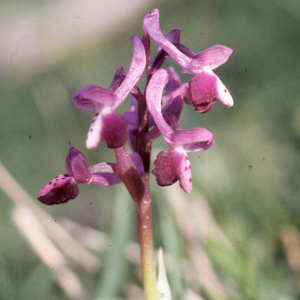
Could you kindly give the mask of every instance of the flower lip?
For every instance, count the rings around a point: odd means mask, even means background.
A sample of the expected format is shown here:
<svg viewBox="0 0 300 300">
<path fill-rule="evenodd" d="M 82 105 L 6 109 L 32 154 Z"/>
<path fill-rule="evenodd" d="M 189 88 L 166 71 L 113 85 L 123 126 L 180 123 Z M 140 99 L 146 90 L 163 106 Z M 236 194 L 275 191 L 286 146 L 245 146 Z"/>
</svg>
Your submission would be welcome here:
<svg viewBox="0 0 300 300">
<path fill-rule="evenodd" d="M 67 174 L 59 175 L 42 188 L 38 196 L 38 200 L 46 205 L 63 204 L 77 197 L 79 190 L 76 183 L 75 179 Z"/>
<path fill-rule="evenodd" d="M 200 113 L 204 113 L 210 110 L 214 104 L 216 100 L 220 101 L 224 106 L 229 107 L 233 106 L 233 100 L 231 94 L 217 76 L 211 71 L 209 72 L 204 72 L 197 74 L 190 80 L 189 85 L 189 93 L 191 97 L 193 106 L 194 106 L 196 111 Z"/>
</svg>

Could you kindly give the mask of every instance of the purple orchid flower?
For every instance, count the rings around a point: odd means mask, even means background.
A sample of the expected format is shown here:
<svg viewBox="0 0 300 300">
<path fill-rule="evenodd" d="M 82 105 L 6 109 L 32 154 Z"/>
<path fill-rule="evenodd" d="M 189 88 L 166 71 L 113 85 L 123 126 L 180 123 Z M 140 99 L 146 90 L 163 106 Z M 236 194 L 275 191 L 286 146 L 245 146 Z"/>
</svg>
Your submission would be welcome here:
<svg viewBox="0 0 300 300">
<path fill-rule="evenodd" d="M 96 148 L 101 141 L 105 140 L 109 148 L 117 148 L 123 145 L 127 139 L 128 133 L 127 122 L 122 116 L 114 112 L 126 98 L 141 76 L 145 68 L 146 60 L 145 50 L 141 40 L 138 36 L 134 35 L 131 38 L 133 46 L 133 55 L 131 64 L 127 76 L 121 67 L 117 70 L 112 83 L 108 90 L 96 85 L 89 85 L 83 88 L 74 95 L 72 99 L 77 108 L 85 110 L 95 110 L 96 113 L 87 136 L 86 145 L 87 149 Z"/>
<path fill-rule="evenodd" d="M 196 111 L 200 113 L 204 113 L 210 110 L 213 106 L 216 100 L 217 100 L 227 107 L 233 106 L 233 100 L 228 90 L 227 89 L 218 77 L 212 70 L 225 63 L 228 59 L 232 52 L 232 49 L 221 45 L 215 45 L 197 54 L 194 53 L 186 47 L 180 44 L 173 43 L 163 35 L 159 23 L 159 9 L 154 9 L 144 16 L 144 29 L 147 33 L 173 60 L 184 68 L 182 72 L 192 73 L 196 74 L 189 83 L 189 91 L 191 99 Z"/>
<path fill-rule="evenodd" d="M 146 99 L 148 108 L 154 120 L 157 127 L 172 150 L 170 151 L 163 151 L 159 153 L 154 163 L 155 164 L 155 168 L 152 172 L 156 177 L 158 184 L 162 186 L 171 185 L 179 179 L 181 187 L 188 193 L 190 192 L 192 187 L 191 172 L 191 167 L 187 156 L 187 152 L 196 152 L 205 150 L 209 148 L 214 144 L 213 135 L 207 130 L 203 128 L 196 128 L 188 130 L 182 130 L 177 123 L 183 106 L 183 102 L 180 95 L 175 98 L 172 102 L 179 102 L 173 107 L 180 107 L 179 112 L 177 111 L 177 115 L 170 113 L 163 115 L 161 104 L 162 92 L 168 81 L 168 72 L 162 69 L 158 69 L 153 75 L 148 85 L 146 92 Z M 169 127 L 168 122 L 173 129 L 173 130 Z"/>
<path fill-rule="evenodd" d="M 90 184 L 92 183 L 107 186 L 121 182 L 120 178 L 114 174 L 113 164 L 102 163 L 88 167 L 85 155 L 70 145 L 70 147 L 66 159 L 66 167 L 67 173 L 59 175 L 56 177 L 43 187 L 39 193 L 38 198 L 42 203 L 49 205 L 65 203 L 77 197 L 79 190 L 77 184 L 79 183 Z"/>
<path fill-rule="evenodd" d="M 71 146 L 69 149 L 66 159 L 66 166 L 67 174 L 61 174 L 57 176 L 41 189 L 38 196 L 39 201 L 47 205 L 51 205 L 65 203 L 77 197 L 79 190 L 77 185 L 78 183 L 89 184 L 96 184 L 104 186 L 110 186 L 121 182 L 121 179 L 115 174 L 116 164 L 112 163 L 99 163 L 88 167 L 86 159 L 83 153 Z M 139 174 L 143 172 L 142 162 L 140 156 L 136 153 L 132 153 L 130 158 Z"/>
</svg>

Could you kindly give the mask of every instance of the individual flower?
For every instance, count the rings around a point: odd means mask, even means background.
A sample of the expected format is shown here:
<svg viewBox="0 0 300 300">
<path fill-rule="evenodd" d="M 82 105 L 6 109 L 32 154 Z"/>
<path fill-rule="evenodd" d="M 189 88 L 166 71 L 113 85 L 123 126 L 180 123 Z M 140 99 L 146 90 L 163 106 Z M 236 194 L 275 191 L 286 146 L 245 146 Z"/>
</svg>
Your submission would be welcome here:
<svg viewBox="0 0 300 300">
<path fill-rule="evenodd" d="M 38 196 L 38 200 L 47 205 L 51 205 L 65 203 L 77 197 L 79 190 L 77 184 L 79 183 L 90 184 L 92 183 L 107 186 L 121 182 L 120 178 L 114 174 L 112 164 L 102 163 L 88 167 L 85 156 L 78 150 L 71 146 L 69 149 L 66 159 L 66 166 L 67 174 L 62 174 L 57 176 L 41 189 Z"/>
<path fill-rule="evenodd" d="M 65 203 L 77 197 L 79 190 L 77 185 L 78 183 L 89 184 L 96 184 L 104 186 L 109 186 L 115 184 L 120 183 L 121 179 L 115 174 L 116 164 L 110 163 L 99 163 L 94 165 L 88 166 L 85 156 L 78 150 L 71 146 L 69 149 L 66 159 L 66 167 L 67 173 L 58 175 L 42 188 L 38 196 L 38 200 L 47 205 L 51 205 Z M 130 158 L 139 174 L 143 172 L 143 165 L 140 156 L 136 153 L 131 153 Z"/>
<path fill-rule="evenodd" d="M 171 104 L 169 102 L 168 113 L 162 111 L 161 104 L 162 92 L 168 81 L 168 72 L 162 69 L 158 69 L 153 75 L 148 85 L 146 92 L 146 99 L 148 108 L 154 120 L 157 127 L 172 150 L 164 151 L 160 152 L 154 162 L 155 166 L 154 170 L 152 172 L 156 177 L 158 184 L 162 186 L 171 185 L 179 179 L 180 184 L 184 191 L 188 193 L 190 192 L 192 187 L 191 170 L 190 163 L 187 156 L 187 152 L 196 152 L 205 150 L 211 147 L 214 142 L 212 134 L 207 130 L 203 128 L 197 128 L 186 130 L 182 130 L 177 123 L 183 106 L 183 102 L 180 95 L 175 98 Z"/>
<path fill-rule="evenodd" d="M 116 108 L 122 103 L 135 85 L 141 76 L 145 67 L 146 61 L 145 50 L 141 40 L 138 36 L 134 35 L 131 38 L 133 46 L 133 54 L 132 61 L 126 76 L 121 66 L 116 72 L 112 83 L 108 89 L 92 84 L 85 87 L 80 90 L 73 96 L 72 100 L 77 108 L 85 110 L 95 110 L 96 112 L 87 136 L 86 145 L 87 149 L 96 148 L 101 141 L 105 140 L 109 148 L 117 148 L 123 145 L 127 139 L 128 133 L 127 122 L 123 117 L 115 112 Z"/>
<path fill-rule="evenodd" d="M 233 104 L 233 100 L 228 90 L 227 89 L 218 77 L 212 70 L 225 63 L 228 59 L 232 52 L 232 49 L 221 45 L 215 45 L 197 54 L 194 53 L 183 45 L 170 42 L 162 33 L 159 23 L 159 9 L 154 9 L 144 16 L 144 29 L 148 34 L 173 60 L 184 68 L 183 72 L 194 73 L 195 75 L 189 83 L 189 91 L 192 103 L 198 113 L 204 113 L 209 111 L 217 100 L 227 107 L 231 107 Z"/>
</svg>

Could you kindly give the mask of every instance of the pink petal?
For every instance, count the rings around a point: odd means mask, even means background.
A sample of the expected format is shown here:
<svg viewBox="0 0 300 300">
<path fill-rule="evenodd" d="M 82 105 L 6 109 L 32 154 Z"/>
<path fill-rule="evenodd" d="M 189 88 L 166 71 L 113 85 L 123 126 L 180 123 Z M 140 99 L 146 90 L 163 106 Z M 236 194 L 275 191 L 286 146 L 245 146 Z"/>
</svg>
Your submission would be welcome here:
<svg viewBox="0 0 300 300">
<path fill-rule="evenodd" d="M 208 112 L 213 106 L 215 101 L 217 100 L 227 107 L 231 107 L 233 104 L 233 100 L 229 92 L 217 76 L 212 72 L 204 72 L 197 74 L 193 77 L 189 83 L 189 91 L 192 101 L 194 107 L 197 112 L 202 113 Z"/>
<path fill-rule="evenodd" d="M 78 108 L 84 110 L 96 110 L 95 103 L 104 105 L 108 106 L 112 106 L 115 100 L 113 93 L 99 86 L 92 84 L 84 87 L 75 94 L 72 98 L 74 105 Z"/>
<path fill-rule="evenodd" d="M 167 82 L 166 89 L 166 94 L 169 94 L 179 88 L 180 88 L 181 84 L 181 81 L 179 76 L 173 67 L 169 67 L 167 70 L 169 77 L 168 84 Z"/>
<path fill-rule="evenodd" d="M 96 113 L 87 136 L 86 145 L 87 149 L 96 148 L 100 142 L 105 140 L 109 148 L 117 148 L 123 145 L 126 141 L 128 137 L 128 127 L 125 118 L 109 109 L 109 110 L 98 112 Z"/>
<path fill-rule="evenodd" d="M 159 22 L 159 10 L 155 8 L 151 11 L 145 15 L 143 22 L 144 25 L 149 35 L 160 47 L 166 51 L 171 58 L 184 68 L 189 69 L 192 59 L 188 57 L 178 50 L 173 44 L 173 43 L 168 40 L 163 34 L 160 27 Z"/>
<path fill-rule="evenodd" d="M 120 86 L 126 75 L 126 73 L 123 68 L 123 66 L 120 66 L 116 71 L 114 75 L 113 79 L 108 89 L 106 89 L 113 93 L 113 91 L 114 93 L 119 86 Z"/>
<path fill-rule="evenodd" d="M 197 54 L 194 58 L 192 62 L 193 65 L 193 63 L 201 65 L 204 67 L 208 67 L 212 70 L 218 67 L 226 62 L 233 51 L 231 48 L 221 45 L 214 45 Z"/>
<path fill-rule="evenodd" d="M 122 181 L 117 175 L 108 173 L 94 173 L 92 176 L 92 178 L 91 183 L 100 185 L 104 186 L 108 186 L 116 184 L 123 182 Z"/>
<path fill-rule="evenodd" d="M 109 112 L 111 113 L 103 114 L 102 119 L 103 125 L 101 133 L 101 139 L 105 140 L 107 144 L 108 148 L 118 148 L 124 145 L 128 137 L 128 126 L 125 118 L 122 116 L 114 112 Z"/>
<path fill-rule="evenodd" d="M 114 110 L 123 102 L 132 89 L 136 84 L 140 78 L 144 70 L 146 64 L 146 60 L 145 49 L 141 40 L 136 34 L 131 37 L 133 48 L 133 55 L 130 67 L 126 76 L 119 88 L 115 91 L 114 95 L 116 96 L 117 100 L 114 104 L 113 109 Z"/>
<path fill-rule="evenodd" d="M 171 151 L 162 151 L 158 154 L 156 159 L 154 162 L 155 167 L 152 172 L 156 177 L 158 185 L 163 186 L 168 186 L 174 184 L 179 178 L 180 185 L 187 193 L 191 192 L 192 186 L 191 172 L 191 168 L 190 163 L 187 156 L 185 152 L 181 153 L 173 150 Z"/>
<path fill-rule="evenodd" d="M 84 183 L 88 184 L 90 182 L 91 178 L 91 174 L 89 170 L 85 156 L 81 152 L 74 148 L 74 147 L 70 146 L 66 159 L 66 169 L 68 174 L 75 179 L 77 183 Z"/>
<path fill-rule="evenodd" d="M 126 120 L 128 125 L 128 129 L 131 131 L 137 130 L 139 125 L 138 124 L 138 112 L 136 111 L 125 111 L 123 114 L 123 116 Z"/>
<path fill-rule="evenodd" d="M 176 147 L 176 145 L 181 145 L 184 150 L 188 152 L 196 152 L 205 150 L 210 148 L 214 143 L 214 141 L 212 133 L 204 128 L 194 128 L 192 129 L 176 131 L 173 132 L 170 137 L 170 142 L 174 143 L 174 147 Z"/>
<path fill-rule="evenodd" d="M 89 130 L 87 135 L 86 146 L 89 149 L 96 148 L 98 145 L 103 139 L 101 139 L 101 135 L 103 124 L 102 120 L 101 109 L 98 111 L 96 111 L 96 113 L 93 119 Z"/>
<path fill-rule="evenodd" d="M 55 178 L 41 189 L 38 196 L 38 200 L 46 205 L 50 205 L 66 203 L 71 200 L 77 197 L 79 190 L 76 183 L 75 179 L 71 177 L 67 174 L 61 174 Z"/>
<path fill-rule="evenodd" d="M 146 92 L 146 100 L 148 108 L 157 126 L 161 132 L 165 139 L 168 135 L 172 133 L 172 131 L 164 119 L 161 109 L 161 103 L 162 93 L 165 86 L 168 80 L 168 76 L 167 72 L 163 69 L 158 69 L 153 75 L 148 85 Z"/>
<path fill-rule="evenodd" d="M 152 62 L 151 61 L 151 66 L 152 72 L 153 72 L 160 68 L 163 63 L 164 63 L 165 59 L 169 56 L 167 52 L 163 49 L 160 47 L 158 47 L 156 54 Z M 173 44 L 178 43 L 180 43 L 180 35 L 181 31 L 177 29 L 175 29 L 165 35 L 165 38 Z"/>
</svg>

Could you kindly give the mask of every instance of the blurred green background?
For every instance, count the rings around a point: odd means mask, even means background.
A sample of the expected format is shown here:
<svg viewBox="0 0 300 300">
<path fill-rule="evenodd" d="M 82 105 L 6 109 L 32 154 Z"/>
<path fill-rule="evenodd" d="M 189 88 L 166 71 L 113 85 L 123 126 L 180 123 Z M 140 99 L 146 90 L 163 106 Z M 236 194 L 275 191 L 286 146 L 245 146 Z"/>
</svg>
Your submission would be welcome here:
<svg viewBox="0 0 300 300">
<path fill-rule="evenodd" d="M 119 1 L 16 1 L 1 1 L 0 20 L 1 31 L 0 60 L 1 107 L 0 112 L 0 161 L 34 200 L 41 187 L 57 175 L 65 172 L 64 161 L 70 143 L 85 154 L 89 164 L 105 161 L 114 162 L 113 151 L 107 150 L 104 144 L 93 150 L 85 150 L 85 139 L 94 112 L 80 111 L 73 106 L 71 96 L 85 85 L 92 83 L 108 87 L 115 71 L 121 64 L 128 71 L 132 53 L 130 37 L 133 33 L 141 36 L 142 18 L 153 7 L 159 7 L 162 30 L 166 33 L 175 28 L 182 29 L 181 42 L 196 53 L 216 43 L 233 48 L 233 53 L 226 64 L 217 69 L 216 73 L 231 92 L 235 102 L 234 108 L 226 109 L 218 102 L 207 115 L 199 115 L 190 107 L 185 107 L 181 121 L 182 128 L 205 127 L 214 134 L 215 144 L 209 151 L 189 155 L 192 164 L 193 192 L 186 196 L 178 190 L 178 183 L 168 188 L 158 187 L 152 177 L 151 188 L 154 204 L 154 235 L 157 248 L 162 246 L 167 253 L 170 283 L 175 299 L 300 299 L 300 191 L 299 187 L 300 179 L 300 0 L 255 0 Z M 101 267 L 83 269 L 69 254 L 73 248 L 65 238 L 53 243 L 62 247 L 59 251 L 66 259 L 65 266 L 82 284 L 86 296 L 68 294 L 59 281 L 59 274 L 42 260 L 28 244 L 24 231 L 31 236 L 35 236 L 30 226 L 31 218 L 25 218 L 29 225 L 18 226 L 16 209 L 20 205 L 0 189 L 0 299 L 139 299 L 141 292 L 140 268 L 137 261 L 135 211 L 134 206 L 123 187 L 80 186 L 79 197 L 66 205 L 47 207 L 33 200 L 58 223 L 68 230 L 78 243 L 88 248 Z M 52 239 L 61 232 L 51 223 L 44 223 L 46 233 Z M 11 181 L 2 170 L 0 175 L 1 187 L 9 185 Z M 51 260 L 47 247 L 43 247 L 43 240 L 36 236 L 44 255 Z M 167 147 L 160 139 L 155 144 L 154 153 Z M 45 221 L 42 212 L 28 205 L 41 222 Z M 164 67 L 171 65 L 180 70 L 171 60 L 167 60 Z M 191 76 L 184 74 L 181 82 L 187 82 Z"/>
</svg>

